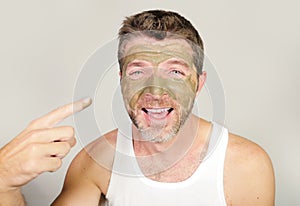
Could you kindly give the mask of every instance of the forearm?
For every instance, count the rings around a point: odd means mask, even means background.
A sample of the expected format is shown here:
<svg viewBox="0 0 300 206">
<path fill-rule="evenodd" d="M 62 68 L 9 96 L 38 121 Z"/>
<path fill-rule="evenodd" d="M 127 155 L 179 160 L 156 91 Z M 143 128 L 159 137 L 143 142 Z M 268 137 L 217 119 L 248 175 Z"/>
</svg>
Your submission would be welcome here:
<svg viewBox="0 0 300 206">
<path fill-rule="evenodd" d="M 17 190 L 13 190 L 5 192 L 0 192 L 0 206 L 25 206 L 25 202 L 22 194 L 20 190 L 21 189 L 15 189 Z"/>
</svg>

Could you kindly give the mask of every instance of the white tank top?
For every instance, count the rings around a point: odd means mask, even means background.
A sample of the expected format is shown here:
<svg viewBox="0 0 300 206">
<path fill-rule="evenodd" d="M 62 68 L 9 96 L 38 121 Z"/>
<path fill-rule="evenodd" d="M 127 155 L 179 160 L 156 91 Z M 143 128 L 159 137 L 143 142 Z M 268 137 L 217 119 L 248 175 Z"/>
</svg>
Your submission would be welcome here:
<svg viewBox="0 0 300 206">
<path fill-rule="evenodd" d="M 113 165 L 113 170 L 111 176 L 107 194 L 106 195 L 106 205 L 111 206 L 198 206 L 226 206 L 223 182 L 223 173 L 225 156 L 228 140 L 228 133 L 227 129 L 214 122 L 210 138 L 207 155 L 193 174 L 187 179 L 183 181 L 174 183 L 168 183 L 155 181 L 148 178 L 143 175 L 138 165 L 133 148 L 132 138 L 127 138 L 120 132 L 118 132 L 116 147 L 116 152 Z"/>
</svg>

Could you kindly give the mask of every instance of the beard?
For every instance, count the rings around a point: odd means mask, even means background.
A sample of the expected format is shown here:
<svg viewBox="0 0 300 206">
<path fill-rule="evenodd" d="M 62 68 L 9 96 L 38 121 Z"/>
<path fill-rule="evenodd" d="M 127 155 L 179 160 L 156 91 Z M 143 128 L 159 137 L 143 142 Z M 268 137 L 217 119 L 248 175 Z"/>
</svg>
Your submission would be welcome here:
<svg viewBox="0 0 300 206">
<path fill-rule="evenodd" d="M 176 135 L 178 132 L 182 124 L 180 123 L 182 122 L 175 122 L 168 130 L 167 127 L 166 122 L 164 123 L 156 124 L 158 123 L 152 122 L 150 123 L 149 127 L 145 128 L 142 125 L 138 124 L 137 121 L 133 121 L 136 122 L 135 124 L 135 125 L 138 129 L 140 133 L 143 140 L 157 143 L 166 142 Z"/>
<path fill-rule="evenodd" d="M 178 134 L 179 131 L 186 121 L 191 113 L 193 104 L 187 108 L 183 108 L 179 105 L 168 115 L 172 115 L 169 121 L 168 120 L 158 121 L 154 120 L 150 120 L 149 124 L 145 124 L 143 120 L 143 113 L 141 109 L 136 109 L 137 112 L 130 111 L 129 115 L 133 123 L 137 128 L 141 135 L 143 141 L 147 141 L 157 143 L 167 142 L 168 141 Z"/>
</svg>

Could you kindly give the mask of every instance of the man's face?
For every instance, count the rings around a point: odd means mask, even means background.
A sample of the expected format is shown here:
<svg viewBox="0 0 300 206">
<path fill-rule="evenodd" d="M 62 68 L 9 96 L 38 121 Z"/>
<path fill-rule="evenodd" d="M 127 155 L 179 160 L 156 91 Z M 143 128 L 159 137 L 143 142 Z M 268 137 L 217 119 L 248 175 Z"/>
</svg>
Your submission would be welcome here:
<svg viewBox="0 0 300 206">
<path fill-rule="evenodd" d="M 169 140 L 172 137 L 176 135 L 188 117 L 191 112 L 198 89 L 198 79 L 196 69 L 193 63 L 192 50 L 190 45 L 184 39 L 174 39 L 156 40 L 145 36 L 143 37 L 136 37 L 126 44 L 124 53 L 121 78 L 121 85 L 124 102 L 130 117 L 137 128 L 145 141 L 162 142 Z"/>
</svg>

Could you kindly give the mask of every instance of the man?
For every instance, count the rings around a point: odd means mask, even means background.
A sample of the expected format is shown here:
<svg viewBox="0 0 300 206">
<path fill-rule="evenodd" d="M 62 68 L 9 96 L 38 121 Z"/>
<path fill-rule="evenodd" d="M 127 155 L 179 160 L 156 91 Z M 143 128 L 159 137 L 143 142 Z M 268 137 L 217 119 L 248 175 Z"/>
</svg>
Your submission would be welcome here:
<svg viewBox="0 0 300 206">
<path fill-rule="evenodd" d="M 108 205 L 120 206 L 127 205 L 131 206 L 140 205 L 239 205 L 274 205 L 274 176 L 271 162 L 267 154 L 256 144 L 246 139 L 230 133 L 222 126 L 214 122 L 208 122 L 192 114 L 191 112 L 195 98 L 205 84 L 206 72 L 202 71 L 203 57 L 203 43 L 197 31 L 188 20 L 174 12 L 153 10 L 143 12 L 126 18 L 119 33 L 119 57 L 121 86 L 125 106 L 134 125 L 128 125 L 130 133 L 129 137 L 117 129 L 110 132 L 93 142 L 80 152 L 71 164 L 67 174 L 62 192 L 54 202 L 53 206 L 64 205 L 98 205 L 100 201 L 105 199 Z"/>
<path fill-rule="evenodd" d="M 91 99 L 87 98 L 61 107 L 33 121 L 16 137 L 2 148 L 0 150 L 0 206 L 21 206 L 26 204 L 20 191 L 21 187 L 44 172 L 53 172 L 60 168 L 62 163 L 62 159 L 70 150 L 74 146 L 76 141 L 73 127 L 67 126 L 63 126 L 55 127 L 55 125 L 75 112 L 78 112 L 87 107 L 91 104 Z"/>
</svg>

